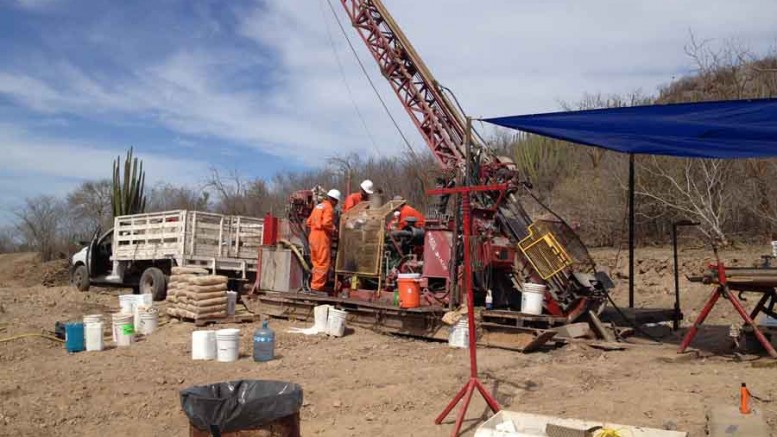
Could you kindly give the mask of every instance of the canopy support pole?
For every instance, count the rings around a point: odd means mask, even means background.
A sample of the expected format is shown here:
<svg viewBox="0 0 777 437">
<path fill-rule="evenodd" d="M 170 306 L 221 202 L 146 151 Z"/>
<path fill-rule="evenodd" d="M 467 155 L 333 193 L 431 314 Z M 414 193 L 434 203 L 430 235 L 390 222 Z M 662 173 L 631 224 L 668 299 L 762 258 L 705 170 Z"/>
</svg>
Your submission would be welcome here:
<svg viewBox="0 0 777 437">
<path fill-rule="evenodd" d="M 629 179 L 628 181 L 629 209 L 629 287 L 628 294 L 629 308 L 634 308 L 634 293 L 635 271 L 634 267 L 635 263 L 634 255 L 635 237 L 635 174 L 634 155 L 632 152 L 629 156 Z"/>
</svg>

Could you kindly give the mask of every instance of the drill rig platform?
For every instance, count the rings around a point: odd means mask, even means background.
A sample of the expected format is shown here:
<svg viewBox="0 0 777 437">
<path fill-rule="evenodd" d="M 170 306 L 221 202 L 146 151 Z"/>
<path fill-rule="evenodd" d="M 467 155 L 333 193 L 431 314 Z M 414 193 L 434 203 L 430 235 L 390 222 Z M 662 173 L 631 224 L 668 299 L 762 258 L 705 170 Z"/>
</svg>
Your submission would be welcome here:
<svg viewBox="0 0 777 437">
<path fill-rule="evenodd" d="M 527 338 L 530 349 L 538 338 L 546 342 L 552 335 L 547 329 L 587 318 L 596 319 L 606 303 L 607 289 L 613 286 L 608 276 L 598 269 L 573 229 L 551 211 L 556 220 L 532 220 L 521 200 L 531 187 L 511 159 L 494 154 L 480 137 L 474 134 L 468 118 L 444 91 L 380 0 L 340 0 L 350 21 L 436 159 L 443 176 L 439 188 L 461 184 L 506 187 L 500 190 L 479 192 L 472 196 L 472 223 L 475 305 L 486 306 L 487 296 L 494 306 L 480 312 L 481 326 L 487 331 Z M 278 317 L 311 318 L 313 306 L 325 302 L 347 310 L 354 316 L 347 322 L 390 332 L 432 338 L 446 338 L 441 315 L 458 308 L 461 303 L 462 226 L 457 218 L 459 205 L 441 196 L 423 228 L 411 224 L 405 230 L 388 227 L 392 213 L 402 206 L 401 202 L 366 201 L 341 216 L 333 274 L 334 285 L 329 297 L 304 293 L 299 271 L 305 267 L 304 250 L 307 243 L 304 221 L 316 201 L 315 190 L 296 193 L 290 198 L 286 232 L 260 249 L 260 258 L 273 258 L 271 264 L 260 260 L 260 266 L 283 270 L 281 277 L 296 278 L 281 286 L 256 285 L 254 294 L 244 299 L 251 310 Z M 417 275 L 423 292 L 420 308 L 399 308 L 395 298 L 399 274 Z M 526 314 L 521 303 L 523 289 L 529 286 L 544 289 L 542 314 Z"/>
</svg>

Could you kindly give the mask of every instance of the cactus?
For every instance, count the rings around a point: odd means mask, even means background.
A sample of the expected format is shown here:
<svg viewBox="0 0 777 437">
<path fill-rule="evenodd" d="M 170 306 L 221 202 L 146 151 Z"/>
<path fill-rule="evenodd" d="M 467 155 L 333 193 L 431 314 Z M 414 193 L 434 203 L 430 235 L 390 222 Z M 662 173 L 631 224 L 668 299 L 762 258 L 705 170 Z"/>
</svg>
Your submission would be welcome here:
<svg viewBox="0 0 777 437">
<path fill-rule="evenodd" d="M 526 134 L 518 135 L 514 144 L 515 162 L 518 167 L 531 182 L 538 183 L 542 179 L 546 177 L 552 177 L 558 178 L 562 177 L 557 172 L 564 169 L 567 159 L 567 149 L 556 141 L 541 136 Z"/>
<path fill-rule="evenodd" d="M 139 161 L 137 157 L 133 158 L 133 148 L 130 148 L 124 163 L 124 175 L 122 180 L 120 171 L 121 165 L 121 160 L 120 155 L 113 164 L 113 189 L 112 204 L 114 217 L 125 215 L 135 214 L 144 212 L 146 203 L 144 192 L 145 178 L 145 174 L 142 161 Z"/>
</svg>

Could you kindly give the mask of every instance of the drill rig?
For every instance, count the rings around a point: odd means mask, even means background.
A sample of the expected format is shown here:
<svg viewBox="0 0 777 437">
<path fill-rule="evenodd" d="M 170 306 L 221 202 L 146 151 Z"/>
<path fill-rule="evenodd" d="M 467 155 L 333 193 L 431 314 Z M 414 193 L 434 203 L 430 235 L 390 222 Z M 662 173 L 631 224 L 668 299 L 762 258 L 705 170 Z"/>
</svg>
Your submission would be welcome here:
<svg viewBox="0 0 777 437">
<path fill-rule="evenodd" d="M 339 0 L 357 32 L 423 138 L 447 178 L 440 181 L 441 186 L 449 187 L 456 184 L 504 186 L 506 190 L 476 193 L 472 198 L 476 302 L 483 304 L 486 294 L 492 295 L 494 309 L 481 312 L 484 321 L 515 326 L 527 326 L 537 322 L 547 325 L 572 322 L 586 314 L 598 314 L 605 304 L 607 288 L 613 286 L 608 276 L 598 271 L 587 250 L 573 230 L 558 216 L 551 220 L 532 220 L 519 199 L 532 188 L 511 159 L 494 154 L 480 137 L 472 134 L 471 124 L 449 94 L 436 80 L 380 0 Z M 457 211 L 443 198 L 425 228 L 392 229 L 386 225 L 403 202 L 364 202 L 341 217 L 339 239 L 335 267 L 335 296 L 328 301 L 341 304 L 353 311 L 378 314 L 374 319 L 399 321 L 399 326 L 413 325 L 401 320 L 418 318 L 429 332 L 436 330 L 429 325 L 439 324 L 439 317 L 429 318 L 429 314 L 452 308 L 462 301 L 459 291 L 461 249 L 460 224 L 446 215 L 444 211 Z M 391 302 L 396 276 L 403 272 L 420 273 L 425 298 L 420 308 L 409 310 L 392 310 Z M 545 284 L 544 314 L 539 317 L 520 313 L 520 297 L 525 283 Z M 263 311 L 278 315 L 272 308 L 273 301 L 287 309 L 303 302 L 316 303 L 305 296 L 262 296 Z"/>
</svg>

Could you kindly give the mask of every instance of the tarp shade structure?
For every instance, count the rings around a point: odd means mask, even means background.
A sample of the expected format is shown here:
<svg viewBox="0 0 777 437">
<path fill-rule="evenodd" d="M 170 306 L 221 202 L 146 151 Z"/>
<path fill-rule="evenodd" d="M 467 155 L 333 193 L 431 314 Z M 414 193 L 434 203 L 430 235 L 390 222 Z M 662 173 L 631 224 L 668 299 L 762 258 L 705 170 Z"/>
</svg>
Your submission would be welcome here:
<svg viewBox="0 0 777 437">
<path fill-rule="evenodd" d="M 581 144 L 599 147 L 625 153 L 664 155 L 701 158 L 757 158 L 777 156 L 777 99 L 756 99 L 679 104 L 653 105 L 490 118 L 483 121 L 506 127 Z"/>
</svg>

